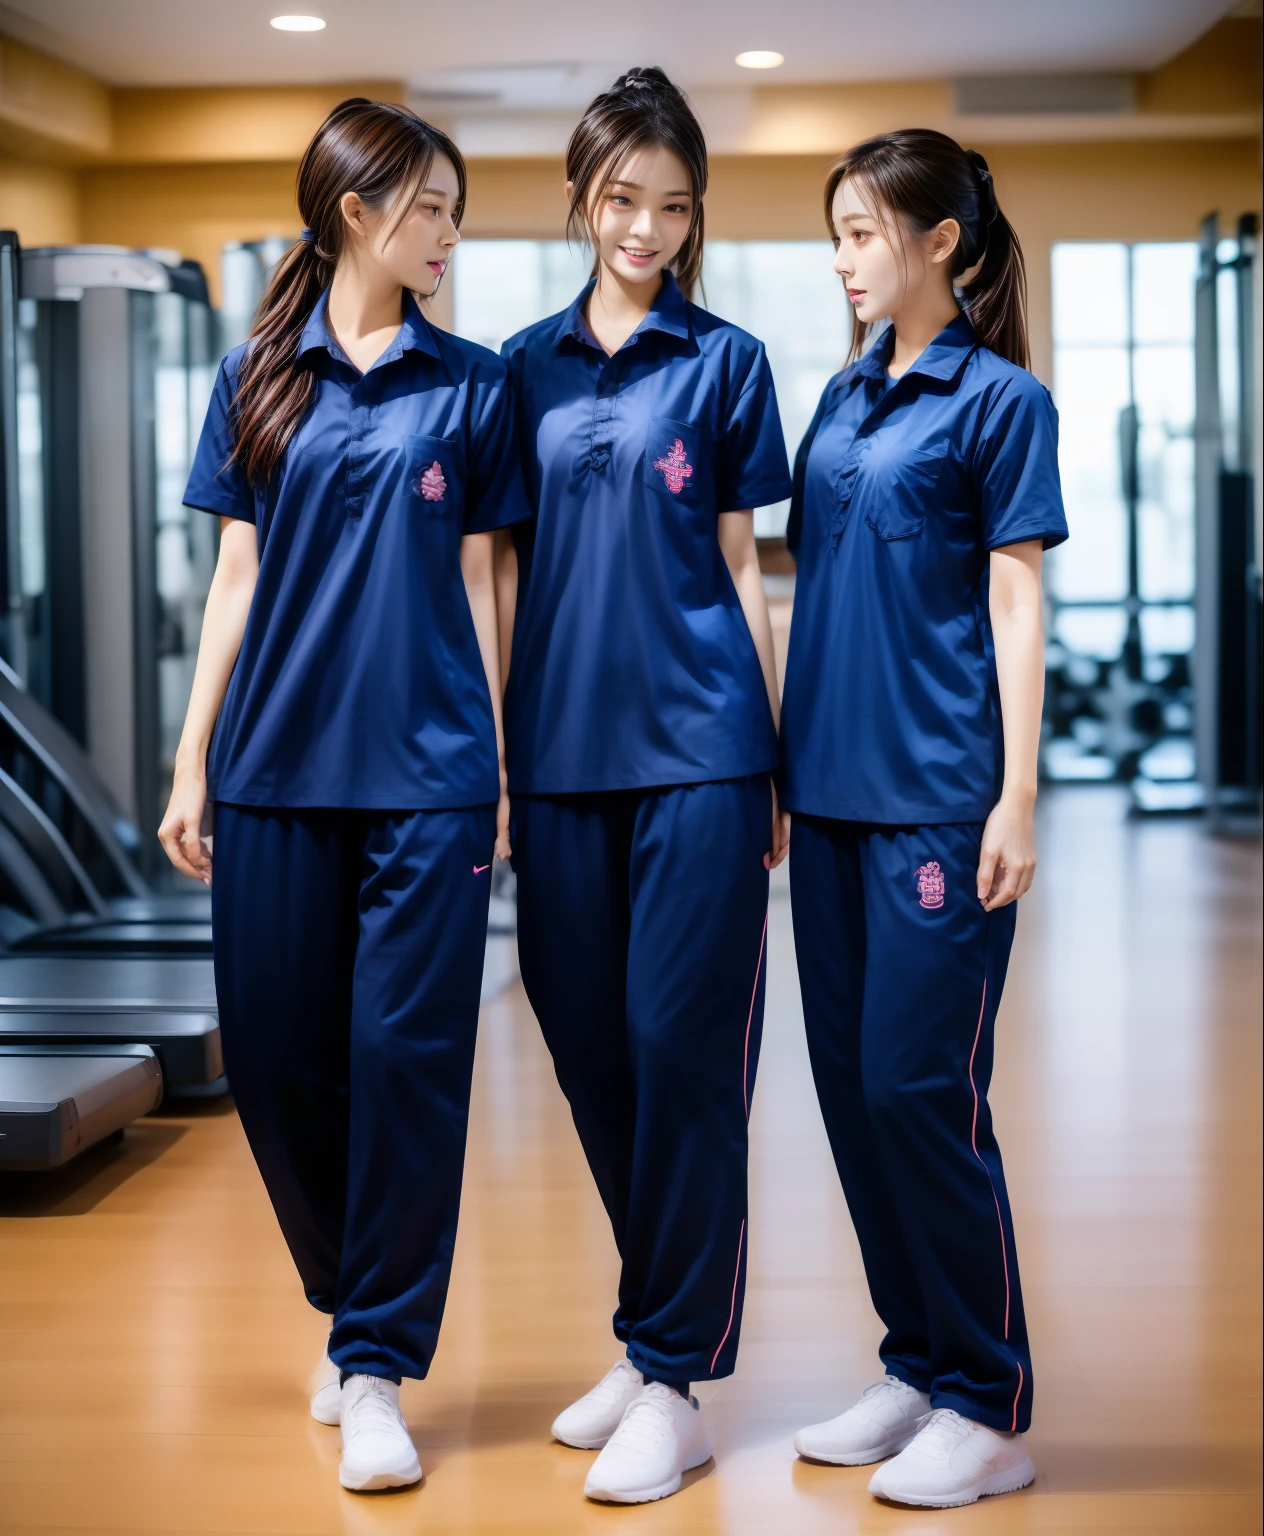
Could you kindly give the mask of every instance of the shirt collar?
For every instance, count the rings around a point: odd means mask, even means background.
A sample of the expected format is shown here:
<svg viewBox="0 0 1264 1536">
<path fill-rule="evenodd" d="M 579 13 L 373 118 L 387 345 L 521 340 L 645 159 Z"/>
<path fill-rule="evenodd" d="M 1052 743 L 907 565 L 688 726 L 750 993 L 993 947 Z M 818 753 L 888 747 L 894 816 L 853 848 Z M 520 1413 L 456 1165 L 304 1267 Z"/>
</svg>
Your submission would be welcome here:
<svg viewBox="0 0 1264 1536">
<path fill-rule="evenodd" d="M 419 350 L 436 358 L 440 355 L 429 324 L 422 314 L 414 297 L 409 292 L 401 326 L 389 345 L 373 365 L 374 369 L 396 360 L 409 350 Z M 311 350 L 324 349 L 336 358 L 354 366 L 330 330 L 327 319 L 328 289 L 320 296 L 305 325 L 300 340 L 297 356 L 301 357 Z"/>
<path fill-rule="evenodd" d="M 954 378 L 978 343 L 977 335 L 966 314 L 962 312 L 939 333 L 902 377 L 920 375 L 943 380 Z M 894 330 L 889 326 L 869 352 L 854 365 L 854 377 L 883 380 L 889 366 L 894 344 Z"/>
<path fill-rule="evenodd" d="M 636 336 L 650 330 L 659 330 L 686 340 L 690 337 L 687 302 L 671 272 L 664 269 L 660 288 L 648 312 L 632 335 Z M 584 312 L 596 282 L 591 279 L 563 315 L 556 337 L 558 342 L 567 337 L 592 345 L 596 344 Z"/>
</svg>

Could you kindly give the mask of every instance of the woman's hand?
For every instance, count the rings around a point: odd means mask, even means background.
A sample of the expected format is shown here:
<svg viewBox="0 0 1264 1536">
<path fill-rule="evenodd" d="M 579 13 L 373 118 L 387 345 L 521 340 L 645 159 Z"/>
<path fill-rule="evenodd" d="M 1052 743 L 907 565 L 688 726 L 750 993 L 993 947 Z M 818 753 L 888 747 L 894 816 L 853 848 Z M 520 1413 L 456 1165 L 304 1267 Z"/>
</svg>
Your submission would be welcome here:
<svg viewBox="0 0 1264 1536">
<path fill-rule="evenodd" d="M 506 860 L 510 858 L 512 852 L 509 833 L 510 817 L 510 802 L 507 787 L 507 775 L 502 763 L 500 774 L 500 795 L 497 811 L 494 855 L 497 859 Z"/>
<path fill-rule="evenodd" d="M 984 829 L 977 878 L 977 894 L 986 911 L 991 912 L 1016 900 L 1028 891 L 1033 881 L 1036 865 L 1033 813 L 1034 799 L 1003 795 L 989 817 Z"/>
<path fill-rule="evenodd" d="M 985 824 L 977 880 L 979 900 L 989 912 L 1015 901 L 1030 889 L 1036 865 L 1033 820 L 1038 775 L 1037 770 L 1044 681 L 1041 577 L 1042 541 L 1030 540 L 993 550 L 990 557 L 990 607 L 1002 717 L 1005 775 L 1001 796 Z"/>
<path fill-rule="evenodd" d="M 241 645 L 258 575 L 258 550 L 255 524 L 222 516 L 219 554 L 204 613 L 196 667 L 186 716 L 177 753 L 172 794 L 157 836 L 176 870 L 211 885 L 211 856 L 200 835 L 207 799 L 206 758 L 210 739 Z"/>
<path fill-rule="evenodd" d="M 201 828 L 206 806 L 207 788 L 204 768 L 188 769 L 177 766 L 168 808 L 159 829 L 159 840 L 172 863 L 180 872 L 211 885 L 212 857 L 201 839 Z"/>
<path fill-rule="evenodd" d="M 765 867 L 770 871 L 778 867 L 784 860 L 788 852 L 790 835 L 791 817 L 789 812 L 781 810 L 775 783 L 772 786 L 772 836 L 771 851 L 764 856 Z"/>
</svg>

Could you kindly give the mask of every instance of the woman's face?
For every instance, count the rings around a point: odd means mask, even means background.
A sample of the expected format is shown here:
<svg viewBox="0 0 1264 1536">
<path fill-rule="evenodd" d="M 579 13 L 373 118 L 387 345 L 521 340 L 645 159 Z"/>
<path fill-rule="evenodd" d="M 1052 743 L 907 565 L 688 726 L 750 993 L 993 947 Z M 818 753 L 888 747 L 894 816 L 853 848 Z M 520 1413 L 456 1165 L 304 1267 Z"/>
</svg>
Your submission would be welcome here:
<svg viewBox="0 0 1264 1536">
<path fill-rule="evenodd" d="M 960 237 L 959 225 L 953 220 L 944 221 L 921 238 L 907 230 L 891 216 L 880 222 L 870 203 L 852 179 L 844 179 L 835 192 L 831 214 L 839 242 L 832 268 L 842 279 L 858 322 L 870 323 L 898 315 L 901 311 L 916 306 L 933 286 L 936 299 L 945 285 L 951 288 L 950 259 Z"/>
<path fill-rule="evenodd" d="M 619 168 L 615 179 L 590 202 L 586 217 L 599 261 L 625 283 L 658 283 L 661 270 L 676 257 L 691 227 L 695 203 L 688 171 L 677 155 L 660 146 L 637 151 Z M 567 184 L 568 196 L 573 184 Z"/>
<path fill-rule="evenodd" d="M 343 212 L 360 253 L 400 287 L 428 296 L 435 292 L 460 237 L 454 219 L 459 193 L 457 172 L 446 156 L 436 155 L 424 184 L 401 219 L 394 203 L 377 210 L 366 207 L 354 192 L 343 197 Z"/>
</svg>

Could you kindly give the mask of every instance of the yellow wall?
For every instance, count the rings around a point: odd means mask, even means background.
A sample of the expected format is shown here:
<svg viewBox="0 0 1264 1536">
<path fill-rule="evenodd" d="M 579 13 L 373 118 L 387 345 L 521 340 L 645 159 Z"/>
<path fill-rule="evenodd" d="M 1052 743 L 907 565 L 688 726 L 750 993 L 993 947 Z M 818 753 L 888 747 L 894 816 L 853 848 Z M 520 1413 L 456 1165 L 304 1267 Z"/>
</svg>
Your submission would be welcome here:
<svg viewBox="0 0 1264 1536">
<path fill-rule="evenodd" d="M 1216 211 L 1222 215 L 1222 226 L 1229 234 L 1243 212 L 1261 213 L 1260 147 L 1257 141 L 1236 139 L 1225 141 L 1091 145 L 980 145 L 995 173 L 998 198 L 1023 242 L 1028 270 L 1033 371 L 1048 384 L 1052 383 L 1051 244 L 1069 240 L 1186 240 L 1195 238 L 1203 216 Z"/>
<path fill-rule="evenodd" d="M 858 136 L 912 120 L 943 127 L 988 154 L 1003 205 L 1019 231 L 1028 258 L 1034 366 L 1048 380 L 1051 362 L 1049 246 L 1063 239 L 1188 239 L 1205 213 L 1218 209 L 1229 219 L 1260 205 L 1260 22 L 1223 21 L 1178 58 L 1138 81 L 1138 112 L 1101 122 L 1075 119 L 955 119 L 946 81 L 792 87 L 762 86 L 756 90 L 740 153 L 714 157 L 706 223 L 711 236 L 735 239 L 822 238 L 821 186 L 833 154 Z M 314 126 L 335 102 L 352 93 L 401 100 L 399 83 L 369 82 L 274 88 L 108 90 L 89 76 L 0 39 L 0 227 L 16 228 L 24 244 L 88 242 L 173 247 L 202 263 L 216 295 L 223 242 L 298 233 L 293 182 L 298 158 Z M 560 159 L 472 160 L 467 237 L 551 237 L 561 234 L 565 213 Z"/>
<path fill-rule="evenodd" d="M 35 158 L 72 159 L 108 152 L 112 132 L 112 103 L 109 89 L 81 71 L 0 36 L 0 150 Z"/>
<path fill-rule="evenodd" d="M 84 241 L 142 247 L 158 245 L 172 247 L 203 265 L 217 302 L 221 248 L 230 239 L 253 240 L 276 234 L 296 236 L 301 223 L 295 204 L 295 161 L 228 165 L 198 165 L 175 167 L 106 167 L 80 172 L 83 237 Z"/>
<path fill-rule="evenodd" d="M 1028 261 L 1034 367 L 1048 381 L 1051 363 L 1049 245 L 1061 239 L 1192 239 L 1204 214 L 1218 209 L 1229 223 L 1244 211 L 1260 209 L 1260 153 L 1256 142 L 1235 139 L 1210 141 L 978 146 L 990 159 L 1002 205 L 1018 230 Z M 217 293 L 220 253 L 225 240 L 296 234 L 300 223 L 294 201 L 295 163 L 277 162 L 174 166 L 112 166 L 80 170 L 0 164 L 0 225 L 17 228 L 25 244 L 90 242 L 174 247 L 202 263 Z M 716 156 L 706 205 L 708 234 L 725 239 L 824 238 L 821 189 L 831 156 Z M 560 159 L 472 160 L 469 205 L 463 233 L 469 238 L 549 238 L 561 235 L 566 208 Z"/>
<path fill-rule="evenodd" d="M 126 164 L 171 164 L 217 162 L 297 160 L 326 115 L 341 101 L 357 95 L 380 101 L 403 101 L 404 92 L 399 81 L 345 81 L 322 85 L 283 87 L 125 89 L 114 92 L 113 134 L 109 159 Z"/>
<path fill-rule="evenodd" d="M 16 229 L 23 244 L 29 246 L 72 244 L 82 240 L 81 201 L 79 179 L 76 171 L 63 167 L 0 157 L 0 227 Z"/>
<path fill-rule="evenodd" d="M 976 145 L 986 154 L 996 177 L 999 201 L 1017 228 L 1027 258 L 1034 371 L 1048 383 L 1051 379 L 1050 246 L 1060 240 L 1182 240 L 1195 238 L 1202 217 L 1220 210 L 1228 228 L 1241 212 L 1260 210 L 1260 150 L 1257 142 L 1232 138 L 1226 141 L 1146 142 L 1100 144 Z M 713 159 L 706 209 L 708 235 L 726 239 L 825 239 L 822 188 L 832 155 L 811 156 L 718 156 Z M 562 164 L 555 160 L 488 160 L 472 162 L 469 207 L 464 230 L 467 237 L 557 237 L 565 220 Z"/>
</svg>

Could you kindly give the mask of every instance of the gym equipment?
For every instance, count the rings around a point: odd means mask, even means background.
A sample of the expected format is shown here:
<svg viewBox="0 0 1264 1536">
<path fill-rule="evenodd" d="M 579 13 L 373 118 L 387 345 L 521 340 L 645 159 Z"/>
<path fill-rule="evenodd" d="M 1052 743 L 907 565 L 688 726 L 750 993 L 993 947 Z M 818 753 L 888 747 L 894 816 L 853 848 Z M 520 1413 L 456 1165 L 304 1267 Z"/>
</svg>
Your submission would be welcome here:
<svg viewBox="0 0 1264 1536">
<path fill-rule="evenodd" d="M 166 251 L 140 252 L 102 245 L 19 250 L 14 236 L 0 233 L 0 384 L 12 430 L 5 437 L 7 609 L 0 649 L 28 690 L 84 748 L 128 825 L 143 829 L 128 851 L 144 877 L 162 873 L 162 854 L 153 837 L 169 789 L 171 763 L 189 692 L 205 600 L 218 550 L 217 520 L 183 507 L 184 484 L 220 352 L 202 268 Z"/>
<path fill-rule="evenodd" d="M 0 957 L 0 1043 L 33 1045 L 92 1044 L 101 1041 L 147 1044 L 158 1056 L 169 1092 L 213 1093 L 225 1090 L 212 962 L 206 958 L 177 959 L 161 956 L 56 956 L 13 954 Z"/>
<path fill-rule="evenodd" d="M 0 1171 L 56 1168 L 109 1136 L 121 1134 L 125 1126 L 159 1106 L 164 1086 L 158 1060 L 151 1048 L 142 1044 L 43 1045 L 0 1043 Z"/>
</svg>

